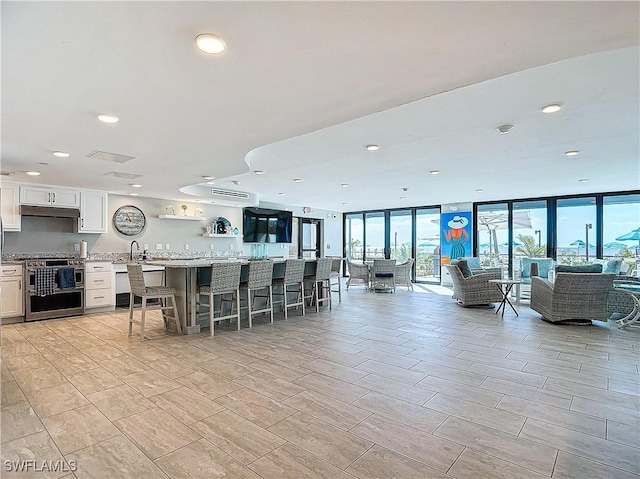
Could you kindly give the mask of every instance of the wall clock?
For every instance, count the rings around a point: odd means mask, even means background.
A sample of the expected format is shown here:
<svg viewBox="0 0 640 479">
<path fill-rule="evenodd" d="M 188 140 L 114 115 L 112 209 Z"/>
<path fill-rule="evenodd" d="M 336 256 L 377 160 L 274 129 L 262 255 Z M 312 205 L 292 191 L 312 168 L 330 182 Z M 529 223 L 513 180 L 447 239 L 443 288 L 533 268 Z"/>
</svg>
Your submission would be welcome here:
<svg viewBox="0 0 640 479">
<path fill-rule="evenodd" d="M 142 232 L 146 224 L 146 219 L 144 213 L 138 208 L 132 205 L 126 205 L 117 209 L 113 217 L 113 224 L 116 230 L 120 233 L 129 236 L 137 235 Z"/>
</svg>

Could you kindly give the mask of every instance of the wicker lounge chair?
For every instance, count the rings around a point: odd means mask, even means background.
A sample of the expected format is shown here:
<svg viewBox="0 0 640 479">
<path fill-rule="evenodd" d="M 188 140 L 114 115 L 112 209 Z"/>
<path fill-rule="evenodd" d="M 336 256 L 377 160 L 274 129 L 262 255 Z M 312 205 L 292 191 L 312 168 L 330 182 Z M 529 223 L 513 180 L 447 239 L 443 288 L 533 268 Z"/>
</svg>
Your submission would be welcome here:
<svg viewBox="0 0 640 479">
<path fill-rule="evenodd" d="M 457 300 L 460 305 L 465 306 L 470 306 L 501 302 L 503 298 L 502 292 L 495 284 L 489 283 L 489 280 L 496 279 L 502 279 L 500 270 L 477 274 L 466 277 L 464 277 L 460 269 L 457 265 L 443 265 L 448 271 L 453 282 L 454 290 L 453 298 Z"/>
<path fill-rule="evenodd" d="M 589 273 L 558 273 L 554 284 L 540 277 L 531 277 L 531 308 L 541 314 L 543 319 L 552 323 L 585 324 L 590 324 L 591 320 L 608 321 L 611 314 L 608 309 L 608 303 L 609 295 L 615 274 Z"/>
<path fill-rule="evenodd" d="M 350 260 L 347 260 L 347 265 L 349 277 L 346 284 L 347 291 L 353 280 L 362 280 L 368 291 L 370 284 L 370 273 L 369 266 L 365 264 L 352 263 Z"/>
<path fill-rule="evenodd" d="M 396 286 L 406 286 L 408 291 L 409 290 L 413 291 L 413 284 L 411 280 L 411 273 L 414 260 L 413 258 L 409 258 L 406 262 L 396 265 L 395 270 L 395 282 Z"/>
</svg>

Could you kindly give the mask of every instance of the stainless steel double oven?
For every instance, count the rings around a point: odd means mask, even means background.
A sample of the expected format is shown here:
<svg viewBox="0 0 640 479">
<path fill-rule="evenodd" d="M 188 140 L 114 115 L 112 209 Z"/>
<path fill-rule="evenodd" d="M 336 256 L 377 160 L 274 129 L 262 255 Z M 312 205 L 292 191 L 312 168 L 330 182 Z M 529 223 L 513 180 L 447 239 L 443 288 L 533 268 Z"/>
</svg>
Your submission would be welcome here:
<svg viewBox="0 0 640 479">
<path fill-rule="evenodd" d="M 81 259 L 57 258 L 49 258 L 45 259 L 30 259 L 25 262 L 25 273 L 26 295 L 25 299 L 26 311 L 26 321 L 31 321 L 43 319 L 49 319 L 83 314 L 85 301 L 85 262 Z M 47 274 L 53 283 L 45 295 L 36 290 L 36 274 Z M 61 276 L 59 271 L 63 268 L 73 268 L 73 277 L 75 281 L 66 281 L 65 288 L 61 288 Z"/>
</svg>

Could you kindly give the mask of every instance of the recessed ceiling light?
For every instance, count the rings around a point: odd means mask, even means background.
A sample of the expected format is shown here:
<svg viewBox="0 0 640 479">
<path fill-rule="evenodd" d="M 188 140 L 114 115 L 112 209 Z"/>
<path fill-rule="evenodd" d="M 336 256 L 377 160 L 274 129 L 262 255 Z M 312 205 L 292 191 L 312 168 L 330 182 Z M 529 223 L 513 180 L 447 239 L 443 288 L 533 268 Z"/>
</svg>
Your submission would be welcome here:
<svg viewBox="0 0 640 479">
<path fill-rule="evenodd" d="M 507 134 L 513 129 L 513 125 L 509 124 L 503 124 L 505 125 L 498 126 L 496 129 L 499 133 L 503 135 Z"/>
<path fill-rule="evenodd" d="M 50 164 L 46 162 L 38 162 L 39 166 L 40 165 L 48 166 Z"/>
<path fill-rule="evenodd" d="M 54 151 L 53 154 L 54 156 L 62 158 L 66 158 L 70 156 L 70 154 L 65 152 L 59 151 Z"/>
<path fill-rule="evenodd" d="M 349 187 L 349 184 L 347 183 L 343 183 L 342 182 L 341 187 L 345 188 Z"/>
<path fill-rule="evenodd" d="M 207 181 L 206 184 L 209 185 L 213 185 L 216 183 L 213 181 Z"/>
<path fill-rule="evenodd" d="M 374 144 L 371 144 L 366 146 L 366 150 L 371 151 L 375 151 L 379 150 L 379 146 Z"/>
<path fill-rule="evenodd" d="M 300 178 L 295 178 L 294 177 L 293 182 L 298 183 L 300 183 L 304 180 Z"/>
<path fill-rule="evenodd" d="M 561 104 L 553 103 L 555 104 L 550 104 L 546 105 L 542 108 L 542 112 L 545 113 L 553 113 L 557 112 L 561 110 L 562 106 Z"/>
<path fill-rule="evenodd" d="M 136 188 L 140 188 L 143 186 L 140 184 L 132 184 L 129 186 Z"/>
<path fill-rule="evenodd" d="M 436 175 L 440 174 L 440 171 L 438 170 L 430 170 L 429 173 L 431 175 Z"/>
<path fill-rule="evenodd" d="M 264 173 L 264 171 L 260 170 L 256 170 L 253 172 L 257 175 L 263 175 Z"/>
<path fill-rule="evenodd" d="M 582 183 L 588 183 L 589 181 L 589 179 L 585 179 L 587 178 L 583 179 L 580 179 L 579 182 Z"/>
<path fill-rule="evenodd" d="M 477 189 L 475 191 L 479 193 L 485 191 L 481 188 Z"/>
<path fill-rule="evenodd" d="M 285 194 L 287 193 L 281 192 L 279 193 L 278 194 L 278 195 L 283 196 L 287 195 Z"/>
<path fill-rule="evenodd" d="M 130 196 L 138 196 L 138 193 L 129 193 Z"/>
<path fill-rule="evenodd" d="M 569 150 L 571 151 L 566 151 L 565 154 L 567 156 L 576 156 L 580 153 L 579 152 L 578 150 Z"/>
<path fill-rule="evenodd" d="M 197 36 L 195 40 L 197 47 L 204 53 L 215 55 L 220 54 L 225 50 L 226 46 L 223 40 L 219 36 L 212 34 L 208 33 L 204 33 Z"/>
<path fill-rule="evenodd" d="M 36 171 L 27 171 L 26 174 L 32 176 L 39 176 L 40 174 L 40 172 Z"/>
<path fill-rule="evenodd" d="M 103 114 L 99 114 L 101 115 L 98 115 L 98 119 L 103 122 L 111 124 L 116 123 L 120 120 L 117 116 Z"/>
<path fill-rule="evenodd" d="M 203 176 L 201 177 L 205 180 L 213 180 L 216 178 L 213 176 Z"/>
</svg>

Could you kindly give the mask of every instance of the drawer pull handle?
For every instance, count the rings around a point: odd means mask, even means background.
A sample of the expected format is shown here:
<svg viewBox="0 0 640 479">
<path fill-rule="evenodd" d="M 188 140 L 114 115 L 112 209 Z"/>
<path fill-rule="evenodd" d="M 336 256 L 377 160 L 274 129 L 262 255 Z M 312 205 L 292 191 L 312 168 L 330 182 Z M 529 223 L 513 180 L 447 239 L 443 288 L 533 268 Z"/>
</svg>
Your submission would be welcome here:
<svg viewBox="0 0 640 479">
<path fill-rule="evenodd" d="M 104 269 L 104 267 L 102 266 L 94 266 L 94 269 Z"/>
<path fill-rule="evenodd" d="M 4 274 L 12 274 L 17 272 L 17 270 L 15 269 L 11 270 L 6 270 L 5 269 Z"/>
<path fill-rule="evenodd" d="M 103 280 L 94 280 L 94 283 L 102 283 L 105 281 Z"/>
<path fill-rule="evenodd" d="M 94 296 L 94 299 L 104 299 L 104 296 Z"/>
</svg>

